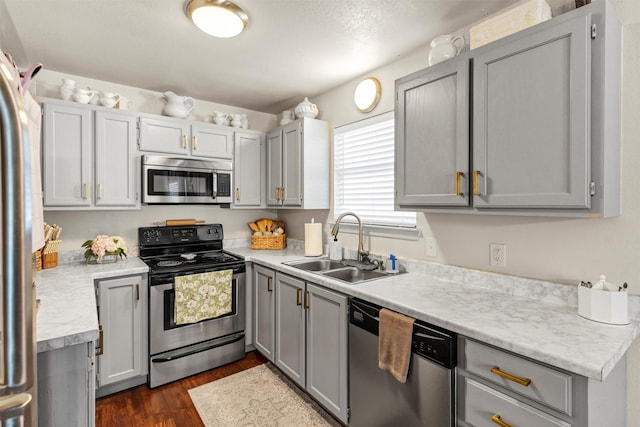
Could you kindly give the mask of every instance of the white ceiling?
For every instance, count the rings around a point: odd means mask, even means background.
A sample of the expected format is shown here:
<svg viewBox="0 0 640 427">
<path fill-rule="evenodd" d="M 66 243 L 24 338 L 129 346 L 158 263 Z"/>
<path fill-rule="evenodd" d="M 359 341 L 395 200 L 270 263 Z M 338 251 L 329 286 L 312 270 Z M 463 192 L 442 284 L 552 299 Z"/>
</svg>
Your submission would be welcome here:
<svg viewBox="0 0 640 427">
<path fill-rule="evenodd" d="M 47 69 L 163 92 L 167 90 L 201 99 L 265 112 L 276 113 L 297 103 L 305 96 L 312 96 L 333 88 L 419 49 L 424 49 L 425 66 L 429 42 L 433 37 L 460 29 L 518 0 L 235 0 L 249 14 L 249 25 L 243 33 L 233 39 L 217 39 L 200 32 L 185 15 L 186 0 L 0 0 L 0 48 L 13 54 L 17 64 L 23 67 L 39 62 Z"/>
</svg>

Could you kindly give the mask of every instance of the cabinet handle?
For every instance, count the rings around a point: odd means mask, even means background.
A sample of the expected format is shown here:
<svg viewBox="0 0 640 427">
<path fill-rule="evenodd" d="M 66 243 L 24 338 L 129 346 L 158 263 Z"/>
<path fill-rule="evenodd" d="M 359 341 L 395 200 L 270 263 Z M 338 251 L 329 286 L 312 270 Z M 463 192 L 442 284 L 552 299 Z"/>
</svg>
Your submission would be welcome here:
<svg viewBox="0 0 640 427">
<path fill-rule="evenodd" d="M 96 350 L 96 355 L 99 356 L 103 354 L 104 350 L 103 330 L 102 325 L 99 325 L 99 342 L 98 347 Z"/>
<path fill-rule="evenodd" d="M 279 187 L 275 187 L 275 200 L 278 201 L 279 199 Z"/>
<path fill-rule="evenodd" d="M 139 301 L 140 299 L 140 293 L 139 284 L 136 284 L 136 301 Z"/>
<path fill-rule="evenodd" d="M 494 366 L 491 370 L 492 373 L 511 381 L 521 385 L 527 387 L 531 384 L 532 380 L 527 378 L 519 377 L 505 372 L 501 370 L 498 366 Z"/>
<path fill-rule="evenodd" d="M 303 289 L 296 289 L 296 305 L 298 305 L 298 306 L 302 304 L 301 300 L 302 290 Z"/>
<path fill-rule="evenodd" d="M 492 421 L 496 424 L 502 427 L 512 427 L 512 425 L 502 420 L 500 415 L 496 414 L 495 414 L 491 417 L 491 421 Z"/>
<path fill-rule="evenodd" d="M 236 200 L 239 201 L 240 201 L 240 189 L 238 188 L 236 188 Z"/>
<path fill-rule="evenodd" d="M 309 293 L 310 292 L 306 291 L 304 293 L 304 308 L 305 310 L 309 308 Z"/>
<path fill-rule="evenodd" d="M 473 173 L 473 195 L 480 195 L 479 188 L 479 182 L 478 184 L 479 178 L 479 172 L 478 170 L 474 170 Z"/>
<path fill-rule="evenodd" d="M 285 189 L 284 187 L 280 187 L 280 200 L 283 201 L 284 201 L 285 197 Z"/>
<path fill-rule="evenodd" d="M 461 191 L 461 180 L 463 176 L 463 173 L 461 172 L 456 172 L 455 192 L 456 197 L 457 196 L 461 196 L 463 195 Z"/>
<path fill-rule="evenodd" d="M 98 199 L 102 199 L 103 195 L 103 187 L 101 183 L 99 183 L 98 186 Z"/>
<path fill-rule="evenodd" d="M 269 277 L 267 279 L 267 290 L 268 292 L 272 292 L 272 290 L 271 283 L 272 279 L 273 278 Z"/>
<path fill-rule="evenodd" d="M 187 137 L 186 135 L 183 135 L 183 148 L 186 149 L 188 148 Z"/>
<path fill-rule="evenodd" d="M 195 134 L 193 137 L 193 150 L 197 150 L 197 137 Z"/>
<path fill-rule="evenodd" d="M 83 191 L 82 198 L 84 199 L 88 199 L 88 184 L 84 183 L 83 186 Z"/>
</svg>

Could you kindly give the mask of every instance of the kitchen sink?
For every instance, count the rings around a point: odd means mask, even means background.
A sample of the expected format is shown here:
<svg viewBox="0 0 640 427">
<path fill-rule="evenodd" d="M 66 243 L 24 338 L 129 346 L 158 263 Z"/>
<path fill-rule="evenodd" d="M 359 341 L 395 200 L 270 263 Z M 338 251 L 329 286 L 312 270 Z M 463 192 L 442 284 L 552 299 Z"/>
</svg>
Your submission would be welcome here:
<svg viewBox="0 0 640 427">
<path fill-rule="evenodd" d="M 378 271 L 369 271 L 363 270 L 353 267 L 347 267 L 343 268 L 325 272 L 324 275 L 333 278 L 350 283 L 354 283 L 359 282 L 386 277 L 387 275 L 386 273 Z"/>
<path fill-rule="evenodd" d="M 318 259 L 314 260 L 309 260 L 285 262 L 284 264 L 293 267 L 320 275 L 328 277 L 352 284 L 356 284 L 362 282 L 387 277 L 390 275 L 380 270 L 364 270 L 356 267 L 350 266 L 343 262 L 326 259 Z"/>
<path fill-rule="evenodd" d="M 317 259 L 319 260 L 305 261 L 301 261 L 285 263 L 287 265 L 304 270 L 314 272 L 320 272 L 342 268 L 346 267 L 342 262 L 326 259 Z"/>
</svg>

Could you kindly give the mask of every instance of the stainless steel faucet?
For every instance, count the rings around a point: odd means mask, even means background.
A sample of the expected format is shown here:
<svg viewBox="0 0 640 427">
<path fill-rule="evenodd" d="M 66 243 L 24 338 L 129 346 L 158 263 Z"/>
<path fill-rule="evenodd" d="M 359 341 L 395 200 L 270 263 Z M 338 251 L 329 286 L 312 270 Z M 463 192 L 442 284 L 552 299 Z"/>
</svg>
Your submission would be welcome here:
<svg viewBox="0 0 640 427">
<path fill-rule="evenodd" d="M 344 212 L 337 218 L 335 223 L 331 231 L 331 236 L 337 237 L 340 223 L 343 218 L 344 217 L 349 215 L 355 217 L 358 223 L 358 261 L 363 262 L 368 262 L 369 260 L 368 256 L 369 252 L 364 250 L 363 241 L 363 232 L 361 219 L 353 212 Z"/>
</svg>

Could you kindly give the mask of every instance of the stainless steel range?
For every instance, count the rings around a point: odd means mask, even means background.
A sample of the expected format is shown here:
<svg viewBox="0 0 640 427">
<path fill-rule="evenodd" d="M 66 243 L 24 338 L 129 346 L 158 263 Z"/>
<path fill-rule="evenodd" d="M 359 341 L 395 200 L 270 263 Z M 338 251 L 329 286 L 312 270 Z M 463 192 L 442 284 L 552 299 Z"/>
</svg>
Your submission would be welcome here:
<svg viewBox="0 0 640 427">
<path fill-rule="evenodd" d="M 223 229 L 221 224 L 205 224 L 188 226 L 139 227 L 140 258 L 150 267 L 149 318 L 149 381 L 152 388 L 243 358 L 245 354 L 245 264 L 243 258 L 222 251 Z M 230 294 L 231 301 L 224 313 L 212 315 L 195 323 L 185 323 L 177 320 L 177 304 L 182 309 L 182 303 L 176 304 L 176 281 L 188 280 L 189 276 L 205 273 L 218 272 L 222 274 L 226 270 L 232 270 Z"/>
</svg>

